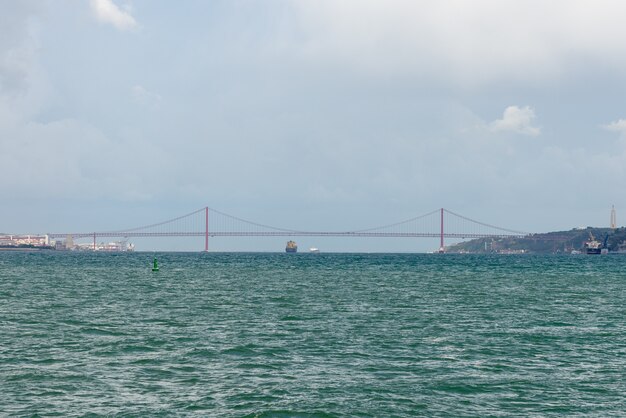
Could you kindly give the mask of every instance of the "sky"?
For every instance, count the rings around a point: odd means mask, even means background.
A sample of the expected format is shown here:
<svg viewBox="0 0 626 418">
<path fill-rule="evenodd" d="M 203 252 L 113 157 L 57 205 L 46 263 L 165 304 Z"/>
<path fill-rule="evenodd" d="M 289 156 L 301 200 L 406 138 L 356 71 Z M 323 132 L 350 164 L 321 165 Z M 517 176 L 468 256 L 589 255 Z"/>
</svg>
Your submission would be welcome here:
<svg viewBox="0 0 626 418">
<path fill-rule="evenodd" d="M 207 206 L 236 216 L 279 227 L 314 230 L 362 229 L 395 222 L 443 207 L 474 219 L 516 230 L 535 232 L 608 225 L 611 207 L 615 205 L 619 225 L 626 223 L 626 109 L 626 1 L 540 1 L 480 0 L 468 1 L 361 0 L 169 1 L 153 0 L 0 0 L 0 154 L 3 163 L 0 178 L 0 232 L 33 233 L 121 229 L 158 222 Z M 438 241 L 305 239 L 300 244 L 330 251 L 425 251 L 438 247 Z M 283 249 L 285 239 L 223 239 L 212 240 L 212 250 L 267 251 Z M 137 249 L 203 249 L 203 240 L 142 241 Z"/>
</svg>

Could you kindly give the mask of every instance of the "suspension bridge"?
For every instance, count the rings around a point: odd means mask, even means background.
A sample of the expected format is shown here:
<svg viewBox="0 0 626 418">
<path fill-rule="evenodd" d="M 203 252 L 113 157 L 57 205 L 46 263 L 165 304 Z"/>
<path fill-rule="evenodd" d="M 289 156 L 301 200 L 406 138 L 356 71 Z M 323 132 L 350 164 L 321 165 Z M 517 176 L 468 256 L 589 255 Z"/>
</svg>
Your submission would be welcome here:
<svg viewBox="0 0 626 418">
<path fill-rule="evenodd" d="M 440 252 L 445 251 L 445 239 L 463 239 L 521 237 L 529 235 L 528 233 L 500 227 L 477 221 L 443 208 L 437 209 L 422 215 L 390 224 L 364 229 L 345 231 L 317 231 L 280 228 L 243 219 L 208 207 L 205 207 L 187 214 L 160 222 L 142 226 L 120 230 L 66 233 L 52 233 L 47 235 L 52 239 L 70 236 L 74 239 L 85 238 L 92 238 L 95 250 L 97 238 L 170 237 L 204 237 L 204 251 L 209 251 L 209 237 L 336 237 L 403 238 L 440 238 Z"/>
</svg>

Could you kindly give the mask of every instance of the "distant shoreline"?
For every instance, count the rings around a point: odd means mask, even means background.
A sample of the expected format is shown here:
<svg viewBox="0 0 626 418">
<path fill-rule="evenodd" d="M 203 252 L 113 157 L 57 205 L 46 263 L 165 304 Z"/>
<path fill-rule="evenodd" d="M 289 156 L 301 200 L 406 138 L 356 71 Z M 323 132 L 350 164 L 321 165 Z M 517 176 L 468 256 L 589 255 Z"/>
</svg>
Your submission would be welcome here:
<svg viewBox="0 0 626 418">
<path fill-rule="evenodd" d="M 52 251 L 56 250 L 52 247 L 30 247 L 8 246 L 0 246 L 0 251 L 24 251 L 28 252 L 37 251 L 41 251 L 48 250 Z"/>
</svg>

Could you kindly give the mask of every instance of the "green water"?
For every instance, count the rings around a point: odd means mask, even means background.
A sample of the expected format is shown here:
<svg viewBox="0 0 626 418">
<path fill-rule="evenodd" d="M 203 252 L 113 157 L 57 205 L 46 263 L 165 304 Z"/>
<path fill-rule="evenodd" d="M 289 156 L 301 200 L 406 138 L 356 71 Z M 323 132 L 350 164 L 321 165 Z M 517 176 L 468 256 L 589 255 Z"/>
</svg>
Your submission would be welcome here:
<svg viewBox="0 0 626 418">
<path fill-rule="evenodd" d="M 153 254 L 0 253 L 0 416 L 77 416 L 85 415 L 162 416 L 376 416 L 624 416 L 626 409 L 626 256 L 481 256 L 374 254 L 158 254 L 160 272 L 151 272 Z"/>
</svg>

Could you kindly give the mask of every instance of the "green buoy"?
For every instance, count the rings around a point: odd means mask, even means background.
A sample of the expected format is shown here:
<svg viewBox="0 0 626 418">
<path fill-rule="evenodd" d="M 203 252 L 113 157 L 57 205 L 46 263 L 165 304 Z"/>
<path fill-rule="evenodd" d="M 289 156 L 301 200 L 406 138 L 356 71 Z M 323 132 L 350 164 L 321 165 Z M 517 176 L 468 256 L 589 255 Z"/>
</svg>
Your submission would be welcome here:
<svg viewBox="0 0 626 418">
<path fill-rule="evenodd" d="M 155 257 L 153 261 L 153 265 L 152 269 L 153 273 L 155 271 L 159 271 L 159 268 L 157 262 L 157 258 Z"/>
</svg>

